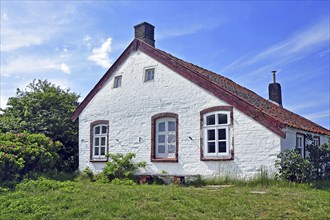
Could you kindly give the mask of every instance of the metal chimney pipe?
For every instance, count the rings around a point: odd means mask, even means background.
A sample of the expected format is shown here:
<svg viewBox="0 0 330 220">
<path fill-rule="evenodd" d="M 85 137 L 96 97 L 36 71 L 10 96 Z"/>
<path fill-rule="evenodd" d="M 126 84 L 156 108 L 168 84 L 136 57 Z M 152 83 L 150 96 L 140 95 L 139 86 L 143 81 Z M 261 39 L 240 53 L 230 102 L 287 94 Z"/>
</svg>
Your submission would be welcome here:
<svg viewBox="0 0 330 220">
<path fill-rule="evenodd" d="M 276 72 L 278 71 L 272 71 L 273 81 L 273 83 L 270 83 L 268 87 L 269 95 L 269 100 L 270 100 L 276 103 L 280 106 L 282 106 L 282 102 L 281 85 L 278 83 L 276 83 Z"/>
<path fill-rule="evenodd" d="M 278 71 L 272 71 L 273 81 L 273 83 L 276 83 L 276 72 Z"/>
</svg>

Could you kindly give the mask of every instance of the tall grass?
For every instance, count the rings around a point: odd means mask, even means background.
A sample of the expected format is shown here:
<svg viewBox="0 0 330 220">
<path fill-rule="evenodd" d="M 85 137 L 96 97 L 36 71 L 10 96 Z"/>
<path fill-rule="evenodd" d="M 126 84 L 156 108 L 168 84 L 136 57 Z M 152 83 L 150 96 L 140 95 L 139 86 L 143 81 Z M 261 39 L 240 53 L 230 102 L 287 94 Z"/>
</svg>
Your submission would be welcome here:
<svg viewBox="0 0 330 220">
<path fill-rule="evenodd" d="M 262 167 L 259 172 L 252 177 L 248 178 L 242 178 L 235 176 L 227 174 L 220 176 L 213 177 L 209 178 L 203 178 L 204 185 L 224 185 L 245 186 L 251 186 L 251 187 L 255 186 L 270 187 L 268 186 L 289 187 L 311 188 L 312 188 L 316 185 L 314 184 L 298 184 L 294 182 L 285 181 L 285 180 L 276 179 L 274 175 L 270 175 L 266 169 Z M 327 188 L 326 184 L 322 184 Z"/>
</svg>

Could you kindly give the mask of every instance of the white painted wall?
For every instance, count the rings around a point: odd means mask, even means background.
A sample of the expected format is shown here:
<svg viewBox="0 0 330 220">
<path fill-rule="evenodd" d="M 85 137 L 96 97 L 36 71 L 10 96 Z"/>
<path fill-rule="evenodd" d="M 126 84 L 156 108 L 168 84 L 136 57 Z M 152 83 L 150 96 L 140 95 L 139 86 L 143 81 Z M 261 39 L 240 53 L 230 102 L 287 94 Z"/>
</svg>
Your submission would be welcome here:
<svg viewBox="0 0 330 220">
<path fill-rule="evenodd" d="M 285 139 L 281 138 L 281 152 L 283 152 L 288 149 L 293 150 L 291 149 L 295 149 L 296 143 L 296 134 L 298 133 L 305 134 L 309 134 L 313 136 L 319 136 L 320 138 L 320 143 L 321 145 L 328 142 L 328 140 L 327 136 L 314 133 L 301 130 L 289 127 L 288 127 L 285 129 L 286 137 Z"/>
<path fill-rule="evenodd" d="M 132 152 L 136 153 L 136 161 L 147 161 L 147 167 L 140 172 L 152 174 L 158 174 L 164 171 L 170 174 L 184 175 L 199 174 L 204 176 L 231 175 L 241 177 L 251 177 L 259 171 L 261 167 L 266 167 L 270 172 L 274 171 L 274 161 L 281 148 L 281 138 L 238 110 L 234 109 L 234 124 L 233 128 L 235 156 L 233 161 L 200 161 L 200 111 L 210 107 L 228 104 L 187 80 L 138 50 L 126 60 L 93 99 L 79 116 L 79 138 L 80 142 L 79 153 L 79 169 L 82 170 L 88 167 L 97 172 L 102 170 L 104 163 L 93 163 L 89 162 L 90 154 L 90 123 L 96 120 L 109 120 L 109 144 L 111 153 L 124 153 Z M 162 112 L 173 112 L 179 114 L 179 163 L 150 162 L 151 139 L 151 116 Z M 143 82 L 144 67 L 156 67 L 154 82 Z M 113 78 L 118 75 L 122 75 L 122 87 L 113 89 Z M 143 142 L 138 142 L 141 137 Z M 193 137 L 193 141 L 188 138 Z"/>
</svg>

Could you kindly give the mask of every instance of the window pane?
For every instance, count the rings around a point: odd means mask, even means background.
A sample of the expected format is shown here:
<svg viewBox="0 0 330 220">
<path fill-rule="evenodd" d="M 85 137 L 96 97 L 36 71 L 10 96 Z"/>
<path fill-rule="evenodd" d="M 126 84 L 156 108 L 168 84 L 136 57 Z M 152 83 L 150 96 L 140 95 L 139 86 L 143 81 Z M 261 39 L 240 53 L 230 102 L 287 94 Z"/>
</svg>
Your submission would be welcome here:
<svg viewBox="0 0 330 220">
<path fill-rule="evenodd" d="M 176 141 L 176 135 L 168 135 L 168 143 L 175 143 Z"/>
<path fill-rule="evenodd" d="M 225 140 L 226 138 L 226 129 L 218 129 L 218 139 L 221 140 Z"/>
<path fill-rule="evenodd" d="M 145 70 L 145 81 L 149 81 L 154 79 L 154 69 L 149 69 Z"/>
<path fill-rule="evenodd" d="M 102 126 L 102 134 L 106 134 L 107 132 L 107 127 L 106 126 Z"/>
<path fill-rule="evenodd" d="M 101 154 L 99 155 L 105 155 L 105 147 L 101 147 Z"/>
<path fill-rule="evenodd" d="M 168 124 L 168 131 L 175 131 L 176 129 L 175 123 L 176 125 L 176 123 L 172 121 L 169 121 Z"/>
<path fill-rule="evenodd" d="M 221 142 L 217 143 L 219 144 L 219 153 L 225 153 L 226 151 L 226 142 Z"/>
<path fill-rule="evenodd" d="M 207 130 L 207 140 L 215 140 L 215 130 Z"/>
<path fill-rule="evenodd" d="M 168 145 L 168 153 L 175 153 L 176 151 L 176 146 L 174 145 Z"/>
<path fill-rule="evenodd" d="M 158 143 L 165 143 L 165 135 L 158 135 Z"/>
<path fill-rule="evenodd" d="M 95 138 L 95 146 L 99 146 L 99 138 Z"/>
<path fill-rule="evenodd" d="M 218 123 L 221 124 L 227 124 L 227 115 L 225 114 L 218 114 Z"/>
<path fill-rule="evenodd" d="M 158 153 L 165 153 L 165 146 L 163 145 L 158 145 Z"/>
<path fill-rule="evenodd" d="M 215 153 L 215 142 L 209 142 L 208 145 L 208 153 Z"/>
<path fill-rule="evenodd" d="M 99 147 L 95 147 L 94 149 L 95 149 L 94 153 L 96 153 L 93 155 L 99 155 Z"/>
<path fill-rule="evenodd" d="M 106 138 L 105 137 L 101 137 L 101 146 L 105 146 L 105 142 Z"/>
<path fill-rule="evenodd" d="M 100 134 L 100 126 L 96 126 L 98 127 L 95 127 L 95 134 Z"/>
<path fill-rule="evenodd" d="M 165 122 L 162 122 L 158 124 L 158 131 L 160 132 L 164 132 L 165 130 Z"/>
<path fill-rule="evenodd" d="M 214 125 L 215 123 L 215 115 L 209 115 L 211 116 L 207 116 L 206 119 L 206 125 Z"/>
<path fill-rule="evenodd" d="M 114 88 L 122 87 L 121 86 L 121 84 L 122 76 L 116 76 L 114 80 Z"/>
</svg>

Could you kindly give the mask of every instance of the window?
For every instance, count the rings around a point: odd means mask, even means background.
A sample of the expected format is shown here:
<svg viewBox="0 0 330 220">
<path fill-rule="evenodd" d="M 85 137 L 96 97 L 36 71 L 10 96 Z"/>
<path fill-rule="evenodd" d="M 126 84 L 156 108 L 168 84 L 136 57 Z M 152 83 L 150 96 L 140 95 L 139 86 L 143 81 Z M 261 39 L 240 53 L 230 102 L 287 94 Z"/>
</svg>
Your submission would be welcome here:
<svg viewBox="0 0 330 220">
<path fill-rule="evenodd" d="M 313 145 L 316 146 L 320 146 L 320 137 L 318 136 L 314 136 L 312 142 Z"/>
<path fill-rule="evenodd" d="M 100 120 L 102 121 L 98 121 L 91 123 L 91 132 L 90 130 L 91 136 L 91 141 L 90 139 L 91 145 L 91 152 L 90 157 L 91 161 L 107 161 L 106 155 L 108 152 L 108 133 L 109 133 L 108 129 L 109 123 L 105 120 Z"/>
<path fill-rule="evenodd" d="M 232 107 L 228 106 L 217 106 L 219 107 L 214 107 L 201 111 L 201 128 L 202 132 L 201 147 L 201 160 L 233 160 L 233 149 L 231 149 L 231 139 L 232 117 Z"/>
<path fill-rule="evenodd" d="M 148 68 L 150 69 L 145 69 L 144 80 L 145 82 L 154 80 L 154 76 L 155 68 Z"/>
<path fill-rule="evenodd" d="M 156 162 L 178 162 L 178 115 L 174 113 L 161 113 L 152 117 L 152 135 L 151 139 L 152 143 L 151 156 L 151 161 Z"/>
<path fill-rule="evenodd" d="M 121 87 L 122 76 L 120 75 L 121 76 L 116 76 L 114 79 L 114 84 L 113 88 L 117 88 Z"/>
<path fill-rule="evenodd" d="M 296 136 L 296 149 L 300 152 L 302 157 L 304 158 L 305 156 L 305 135 L 303 134 L 297 133 Z"/>
</svg>

